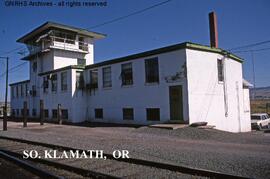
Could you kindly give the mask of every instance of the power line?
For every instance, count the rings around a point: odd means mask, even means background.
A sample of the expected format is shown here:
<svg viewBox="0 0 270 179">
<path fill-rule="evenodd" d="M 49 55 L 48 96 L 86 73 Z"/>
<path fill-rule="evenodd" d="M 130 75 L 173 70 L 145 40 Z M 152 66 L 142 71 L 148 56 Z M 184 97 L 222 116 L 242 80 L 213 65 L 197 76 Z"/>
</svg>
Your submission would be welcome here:
<svg viewBox="0 0 270 179">
<path fill-rule="evenodd" d="M 270 48 L 263 48 L 261 49 L 257 49 L 251 50 L 253 49 L 249 50 L 238 51 L 234 51 L 234 53 L 240 53 L 253 52 L 261 51 L 270 50 Z"/>
<path fill-rule="evenodd" d="M 86 29 L 92 29 L 103 26 L 109 24 L 110 24 L 117 21 L 122 20 L 131 16 L 133 16 L 144 12 L 157 7 L 165 4 L 170 2 L 171 1 L 173 0 L 167 0 L 162 2 L 161 2 L 148 7 L 134 12 L 127 15 L 126 15 L 119 17 L 116 18 L 102 23 L 88 28 Z"/>
<path fill-rule="evenodd" d="M 9 51 L 0 53 L 0 55 L 4 55 L 9 54 L 13 52 L 18 50 L 23 49 L 25 48 L 26 50 L 26 48 L 22 46 L 23 47 L 18 47 Z"/>
<path fill-rule="evenodd" d="M 228 50 L 228 51 L 232 51 L 237 49 L 248 48 L 256 46 L 261 45 L 268 43 L 270 43 L 270 40 L 266 40 L 268 41 L 264 41 L 251 44 L 246 45 L 233 48 L 229 49 Z"/>
<path fill-rule="evenodd" d="M 20 67 L 26 64 L 27 64 L 27 62 L 23 62 L 23 63 L 17 65 L 11 68 L 9 68 L 9 73 L 12 73 L 17 71 L 19 70 L 15 70 L 15 69 Z M 6 73 L 7 72 L 5 72 L 1 74 L 0 77 L 0 78 L 4 76 Z M 14 70 L 16 71 L 11 71 Z"/>
</svg>

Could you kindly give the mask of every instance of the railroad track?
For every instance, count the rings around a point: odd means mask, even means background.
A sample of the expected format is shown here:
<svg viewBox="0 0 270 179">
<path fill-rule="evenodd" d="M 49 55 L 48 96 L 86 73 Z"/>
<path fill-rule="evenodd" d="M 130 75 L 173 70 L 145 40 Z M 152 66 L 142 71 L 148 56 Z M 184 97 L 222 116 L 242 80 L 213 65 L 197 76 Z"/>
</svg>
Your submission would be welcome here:
<svg viewBox="0 0 270 179">
<path fill-rule="evenodd" d="M 97 178 L 169 178 L 197 178 L 228 178 L 243 179 L 247 177 L 233 175 L 214 171 L 195 168 L 190 167 L 152 161 L 145 160 L 141 159 L 127 158 L 115 159 L 112 154 L 103 154 L 107 158 L 106 160 L 100 159 L 45 159 L 40 158 L 30 159 L 26 159 L 34 162 L 41 163 L 47 165 L 72 172 L 74 172 L 84 177 Z M 25 149 L 31 150 L 35 150 L 42 153 L 45 150 L 70 151 L 78 151 L 83 154 L 84 150 L 80 149 L 52 144 L 43 143 L 39 142 L 31 141 L 0 136 L 0 151 L 4 152 L 9 155 L 22 159 L 23 153 L 21 152 Z"/>
</svg>

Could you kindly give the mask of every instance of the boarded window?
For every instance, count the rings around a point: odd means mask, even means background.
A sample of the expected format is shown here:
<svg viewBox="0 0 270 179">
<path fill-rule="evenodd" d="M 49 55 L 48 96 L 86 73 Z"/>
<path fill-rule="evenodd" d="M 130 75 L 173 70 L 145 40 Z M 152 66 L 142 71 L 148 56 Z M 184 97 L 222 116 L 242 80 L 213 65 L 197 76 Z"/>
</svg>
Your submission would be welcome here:
<svg viewBox="0 0 270 179">
<path fill-rule="evenodd" d="M 123 120 L 133 120 L 134 118 L 134 113 L 133 108 L 123 108 Z"/>
<path fill-rule="evenodd" d="M 103 87 L 111 87 L 112 86 L 111 73 L 111 67 L 106 67 L 102 69 L 103 73 Z"/>
<path fill-rule="evenodd" d="M 61 110 L 62 118 L 63 119 L 68 119 L 68 110 L 67 109 L 63 109 Z"/>
<path fill-rule="evenodd" d="M 61 75 L 61 91 L 67 91 L 67 72 L 62 72 Z"/>
<path fill-rule="evenodd" d="M 158 108 L 147 108 L 146 110 L 147 116 L 147 120 L 152 121 L 159 121 L 160 119 L 160 109 Z"/>
<path fill-rule="evenodd" d="M 217 59 L 217 63 L 218 75 L 218 81 L 223 82 L 224 80 L 224 68 L 223 61 L 221 59 Z"/>
<path fill-rule="evenodd" d="M 83 71 L 76 71 L 76 89 L 83 89 L 84 87 L 84 80 Z"/>
<path fill-rule="evenodd" d="M 53 74 L 51 77 L 51 88 L 52 92 L 57 92 L 57 74 Z"/>
<path fill-rule="evenodd" d="M 52 111 L 52 118 L 56 119 L 57 117 L 57 111 L 58 110 L 54 109 Z"/>
<path fill-rule="evenodd" d="M 132 67 L 132 63 L 126 63 L 128 64 L 123 64 L 121 65 L 122 69 L 121 74 L 122 82 L 122 86 L 127 85 L 132 85 L 133 83 L 133 76 Z"/>
<path fill-rule="evenodd" d="M 95 118 L 102 119 L 103 119 L 103 109 L 102 108 L 98 108 L 96 109 L 95 110 Z"/>
<path fill-rule="evenodd" d="M 145 75 L 146 75 L 145 77 L 146 83 L 155 83 L 159 82 L 159 69 L 158 58 L 156 57 L 157 58 L 146 59 L 145 62 Z"/>
<path fill-rule="evenodd" d="M 92 70 L 90 70 L 90 83 L 91 89 L 99 88 L 98 87 L 98 70 L 96 69 Z"/>
</svg>

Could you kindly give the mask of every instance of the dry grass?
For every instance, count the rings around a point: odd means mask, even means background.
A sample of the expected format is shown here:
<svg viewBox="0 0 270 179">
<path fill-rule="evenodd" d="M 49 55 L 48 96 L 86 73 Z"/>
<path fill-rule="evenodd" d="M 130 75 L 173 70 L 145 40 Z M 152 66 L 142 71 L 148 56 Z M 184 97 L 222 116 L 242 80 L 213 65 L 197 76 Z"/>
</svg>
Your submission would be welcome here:
<svg viewBox="0 0 270 179">
<path fill-rule="evenodd" d="M 268 113 L 269 115 L 270 111 L 270 101 L 269 99 L 265 100 L 259 99 L 261 100 L 251 100 L 251 113 Z M 268 107 L 267 109 L 267 105 L 268 103 Z"/>
</svg>

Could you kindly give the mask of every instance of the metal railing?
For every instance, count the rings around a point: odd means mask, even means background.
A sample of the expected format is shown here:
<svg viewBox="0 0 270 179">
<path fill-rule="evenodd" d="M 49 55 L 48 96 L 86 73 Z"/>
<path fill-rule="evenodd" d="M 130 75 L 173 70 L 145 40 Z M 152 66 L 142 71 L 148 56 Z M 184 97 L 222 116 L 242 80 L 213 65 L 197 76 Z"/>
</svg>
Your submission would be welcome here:
<svg viewBox="0 0 270 179">
<path fill-rule="evenodd" d="M 85 43 L 85 42 L 72 39 L 63 38 L 54 36 L 50 36 L 48 39 L 44 39 L 43 42 L 40 46 L 28 45 L 29 55 L 32 55 L 52 47 L 58 48 L 66 50 L 73 50 L 78 51 L 89 52 L 88 45 L 88 43 Z"/>
</svg>

